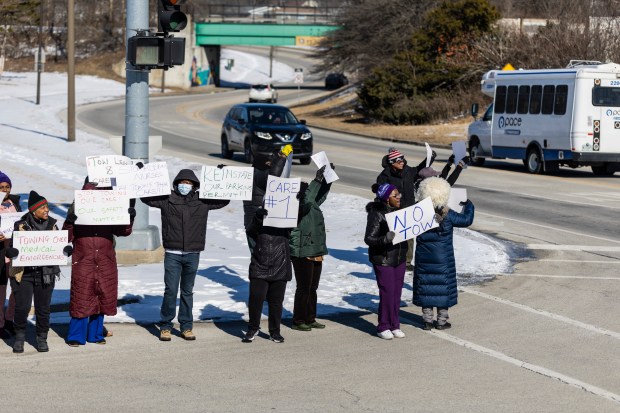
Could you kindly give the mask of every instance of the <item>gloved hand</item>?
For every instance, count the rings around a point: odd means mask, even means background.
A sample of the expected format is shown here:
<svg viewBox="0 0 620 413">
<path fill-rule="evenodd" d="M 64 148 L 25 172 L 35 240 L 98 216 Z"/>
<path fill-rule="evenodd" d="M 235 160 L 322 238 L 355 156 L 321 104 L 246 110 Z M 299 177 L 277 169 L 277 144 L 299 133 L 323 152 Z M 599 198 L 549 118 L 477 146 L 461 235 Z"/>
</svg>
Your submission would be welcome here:
<svg viewBox="0 0 620 413">
<path fill-rule="evenodd" d="M 136 211 L 135 208 L 131 207 L 128 208 L 128 214 L 129 212 L 130 219 L 134 219 L 136 215 Z"/>
<path fill-rule="evenodd" d="M 66 217 L 65 222 L 72 225 L 76 222 L 77 218 L 77 216 L 73 213 L 68 213 Z"/>
<path fill-rule="evenodd" d="M 136 198 L 130 198 L 130 200 L 129 204 L 131 208 L 134 208 L 136 204 Z"/>
<path fill-rule="evenodd" d="M 85 184 L 82 189 L 85 190 L 93 190 L 97 189 L 97 183 L 92 183 L 88 182 L 90 183 Z"/>
<path fill-rule="evenodd" d="M 68 245 L 63 248 L 63 254 L 68 257 L 70 257 L 72 255 L 73 251 L 73 247 L 70 245 Z"/>
<path fill-rule="evenodd" d="M 227 165 L 223 164 L 220 164 L 216 166 L 218 167 L 216 168 L 221 169 Z"/>
<path fill-rule="evenodd" d="M 448 162 L 450 164 L 454 163 L 455 159 L 455 155 L 453 154 L 449 157 Z"/>
<path fill-rule="evenodd" d="M 135 165 L 140 169 L 141 169 L 145 166 L 144 165 L 143 163 L 139 161 L 139 163 L 138 161 Z"/>
<path fill-rule="evenodd" d="M 470 202 L 468 198 L 466 201 L 460 201 L 459 204 L 460 206 L 464 206 Z"/>
<path fill-rule="evenodd" d="M 330 163 L 330 166 L 332 170 L 335 170 L 335 165 L 332 163 Z"/>
<path fill-rule="evenodd" d="M 432 149 L 431 159 L 430 163 L 431 162 L 432 164 L 437 156 L 437 153 L 433 150 Z"/>
<path fill-rule="evenodd" d="M 6 257 L 10 259 L 16 258 L 19 254 L 19 250 L 15 248 L 11 247 L 7 247 L 9 248 L 6 248 Z"/>
<path fill-rule="evenodd" d="M 262 220 L 263 219 L 268 215 L 268 211 L 264 208 L 260 208 L 256 210 L 255 215 L 258 219 Z"/>
<path fill-rule="evenodd" d="M 392 231 L 389 231 L 386 235 L 386 241 L 390 243 L 392 242 L 396 235 L 396 233 Z"/>
<path fill-rule="evenodd" d="M 470 158 L 469 156 L 465 156 L 460 162 L 463 162 L 463 164 L 470 164 Z"/>
<path fill-rule="evenodd" d="M 318 169 L 314 180 L 320 183 L 323 181 L 324 177 L 324 172 L 326 168 L 326 164 L 319 169 Z"/>
<path fill-rule="evenodd" d="M 292 145 L 288 144 L 284 146 L 283 146 L 280 151 L 283 155 L 287 156 L 294 151 Z"/>
</svg>

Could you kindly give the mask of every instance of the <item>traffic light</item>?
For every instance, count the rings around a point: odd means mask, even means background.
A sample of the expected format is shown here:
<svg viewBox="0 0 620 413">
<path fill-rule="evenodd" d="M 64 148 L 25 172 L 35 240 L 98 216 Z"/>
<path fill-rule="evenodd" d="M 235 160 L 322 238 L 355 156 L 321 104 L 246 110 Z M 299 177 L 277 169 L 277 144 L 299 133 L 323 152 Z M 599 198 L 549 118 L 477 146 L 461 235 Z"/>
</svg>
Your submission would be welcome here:
<svg viewBox="0 0 620 413">
<path fill-rule="evenodd" d="M 142 69 L 162 69 L 166 70 L 170 67 L 183 64 L 185 55 L 185 38 L 155 36 L 143 35 L 138 35 L 129 38 L 127 58 L 130 63 L 137 68 Z"/>
<path fill-rule="evenodd" d="M 180 9 L 180 5 L 185 3 L 187 0 L 158 0 L 158 17 L 160 28 L 165 33 L 182 31 L 187 26 L 187 17 Z"/>
</svg>

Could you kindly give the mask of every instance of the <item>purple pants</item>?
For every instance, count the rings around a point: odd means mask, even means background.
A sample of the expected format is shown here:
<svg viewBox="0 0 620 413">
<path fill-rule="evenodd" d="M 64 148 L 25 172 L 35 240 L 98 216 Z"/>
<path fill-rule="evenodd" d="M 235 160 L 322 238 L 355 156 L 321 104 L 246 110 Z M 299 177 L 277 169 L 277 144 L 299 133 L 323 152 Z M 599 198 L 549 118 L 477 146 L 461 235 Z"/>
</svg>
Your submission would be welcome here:
<svg viewBox="0 0 620 413">
<path fill-rule="evenodd" d="M 400 329 L 399 313 L 401 298 L 406 266 L 406 262 L 394 267 L 373 265 L 379 290 L 380 301 L 379 302 L 377 331 L 380 332 L 387 330 L 393 330 Z"/>
</svg>

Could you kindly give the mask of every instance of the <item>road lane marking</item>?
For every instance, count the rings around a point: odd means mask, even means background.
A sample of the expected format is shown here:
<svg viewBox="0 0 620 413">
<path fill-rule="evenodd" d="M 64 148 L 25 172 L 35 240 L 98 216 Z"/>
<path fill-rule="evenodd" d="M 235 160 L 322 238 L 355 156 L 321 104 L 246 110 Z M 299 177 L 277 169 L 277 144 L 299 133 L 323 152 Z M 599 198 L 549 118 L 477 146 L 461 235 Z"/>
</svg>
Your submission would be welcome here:
<svg viewBox="0 0 620 413">
<path fill-rule="evenodd" d="M 620 333 L 613 331 L 597 327 L 593 325 L 582 322 L 566 317 L 543 310 L 536 309 L 522 304 L 498 297 L 465 287 L 458 287 L 461 291 L 503 304 L 508 305 L 521 310 L 550 318 L 557 321 L 563 322 L 576 327 L 614 338 L 620 339 Z"/>
<path fill-rule="evenodd" d="M 492 214 L 478 211 L 476 211 L 476 214 L 484 215 L 495 218 L 503 220 L 507 220 L 529 225 L 543 228 L 555 231 L 563 232 L 578 236 L 583 236 L 604 241 L 613 243 L 620 244 L 620 240 L 616 240 L 582 233 L 563 229 L 541 224 L 537 224 L 529 221 L 525 221 Z"/>
<path fill-rule="evenodd" d="M 550 250 L 573 251 L 590 251 L 613 252 L 620 252 L 620 246 L 598 246 L 576 245 L 568 245 L 546 244 L 527 244 L 527 249 L 542 250 Z"/>
<path fill-rule="evenodd" d="M 613 261 L 609 260 L 575 260 L 553 259 L 539 259 L 538 262 L 555 262 L 574 263 L 578 263 L 599 264 L 620 264 L 620 260 Z"/>
<path fill-rule="evenodd" d="M 548 378 L 554 379 L 592 394 L 620 404 L 620 395 L 614 393 L 593 385 L 550 369 L 515 358 L 508 355 L 448 334 L 444 332 L 436 331 L 427 332 L 444 340 L 449 341 L 460 346 L 483 354 L 511 364 L 523 369 L 536 373 Z"/>
<path fill-rule="evenodd" d="M 620 281 L 620 277 L 610 277 L 588 276 L 579 276 L 559 275 L 537 274 L 526 274 L 504 273 L 497 274 L 497 275 L 513 277 L 527 277 L 550 278 L 560 278 L 573 279 L 596 280 L 609 280 Z"/>
</svg>

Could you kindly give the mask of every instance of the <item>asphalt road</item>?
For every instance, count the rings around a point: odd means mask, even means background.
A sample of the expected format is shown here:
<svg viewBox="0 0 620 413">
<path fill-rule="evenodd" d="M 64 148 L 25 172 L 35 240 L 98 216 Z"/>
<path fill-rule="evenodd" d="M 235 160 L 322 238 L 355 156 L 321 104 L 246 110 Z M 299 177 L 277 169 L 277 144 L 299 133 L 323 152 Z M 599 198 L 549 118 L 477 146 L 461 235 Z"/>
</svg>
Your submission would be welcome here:
<svg viewBox="0 0 620 413">
<path fill-rule="evenodd" d="M 114 335 L 105 346 L 90 345 L 76 349 L 63 345 L 63 326 L 56 326 L 48 354 L 38 354 L 30 345 L 22 356 L 12 355 L 9 341 L 0 350 L 0 385 L 6 390 L 2 408 L 92 411 L 199 411 L 218 412 L 247 411 L 528 412 L 620 412 L 620 324 L 618 300 L 620 293 L 620 243 L 618 217 L 620 194 L 620 176 L 608 178 L 594 177 L 589 170 L 563 170 L 556 176 L 527 175 L 520 162 L 491 161 L 483 168 L 469 167 L 456 184 L 466 188 L 477 209 L 473 229 L 491 235 L 513 247 L 514 270 L 479 285 L 460 287 L 459 304 L 450 310 L 452 330 L 423 332 L 419 308 L 407 305 L 400 310 L 406 339 L 385 341 L 375 337 L 375 313 L 344 315 L 327 320 L 325 331 L 299 332 L 284 328 L 285 344 L 274 344 L 263 337 L 248 345 L 238 340 L 244 326 L 237 323 L 203 323 L 196 325 L 197 342 L 185 342 L 177 337 L 170 343 L 158 342 L 153 326 L 113 325 Z M 219 164 L 219 125 L 226 108 L 245 98 L 246 90 L 210 95 L 151 99 L 152 134 L 164 134 L 164 153 L 185 158 L 188 163 Z M 389 143 L 315 129 L 316 150 L 326 150 L 341 178 L 333 187 L 331 196 L 348 193 L 370 198 L 369 187 L 378 173 L 380 160 Z M 118 134 L 113 126 L 123 107 L 108 103 L 80 109 L 78 120 L 106 133 Z M 398 145 L 412 163 L 425 157 L 421 147 Z M 294 165 L 294 174 L 309 178 L 314 175 L 314 167 Z M 283 103 L 297 100 L 297 90 L 284 91 Z M 449 151 L 440 148 L 438 166 L 448 157 Z M 302 92 L 304 98 L 322 92 L 311 88 Z M 412 298 L 403 294 L 403 305 Z"/>
</svg>

